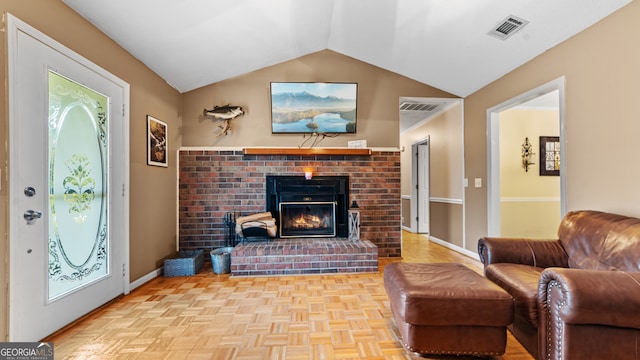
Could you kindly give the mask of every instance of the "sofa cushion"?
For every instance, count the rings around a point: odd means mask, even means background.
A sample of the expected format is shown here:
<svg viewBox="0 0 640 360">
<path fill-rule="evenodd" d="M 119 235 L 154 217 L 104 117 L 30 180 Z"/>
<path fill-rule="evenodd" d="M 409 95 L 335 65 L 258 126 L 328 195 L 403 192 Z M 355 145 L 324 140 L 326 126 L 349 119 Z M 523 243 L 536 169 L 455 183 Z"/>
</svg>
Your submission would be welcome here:
<svg viewBox="0 0 640 360">
<path fill-rule="evenodd" d="M 538 309 L 537 305 L 538 287 L 540 276 L 544 268 L 536 267 L 527 265 L 507 263 L 499 263 L 488 265 L 485 269 L 485 276 L 492 281 L 504 289 L 514 298 L 515 304 L 515 313 L 520 315 L 532 325 L 537 328 L 538 324 Z"/>
<path fill-rule="evenodd" d="M 605 270 L 617 270 L 633 272 L 640 272 L 640 261 L 637 260 L 640 253 L 640 219 L 614 214 L 595 211 L 574 211 L 568 213 L 563 219 L 558 230 L 558 235 L 569 257 L 569 267 L 580 269 Z"/>
</svg>

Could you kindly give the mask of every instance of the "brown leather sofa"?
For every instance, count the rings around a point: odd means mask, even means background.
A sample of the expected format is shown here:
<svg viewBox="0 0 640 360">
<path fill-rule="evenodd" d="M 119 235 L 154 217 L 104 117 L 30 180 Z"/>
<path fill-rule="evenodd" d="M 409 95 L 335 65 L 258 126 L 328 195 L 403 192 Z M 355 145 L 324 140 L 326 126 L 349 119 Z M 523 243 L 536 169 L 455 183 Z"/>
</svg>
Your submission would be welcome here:
<svg viewBox="0 0 640 360">
<path fill-rule="evenodd" d="M 562 220 L 558 230 L 558 239 L 542 240 L 515 238 L 498 238 L 484 237 L 479 240 L 478 251 L 483 264 L 486 277 L 506 290 L 515 300 L 515 320 L 508 328 L 525 348 L 537 359 L 640 359 L 640 219 L 596 211 L 574 211 L 567 214 Z"/>
</svg>

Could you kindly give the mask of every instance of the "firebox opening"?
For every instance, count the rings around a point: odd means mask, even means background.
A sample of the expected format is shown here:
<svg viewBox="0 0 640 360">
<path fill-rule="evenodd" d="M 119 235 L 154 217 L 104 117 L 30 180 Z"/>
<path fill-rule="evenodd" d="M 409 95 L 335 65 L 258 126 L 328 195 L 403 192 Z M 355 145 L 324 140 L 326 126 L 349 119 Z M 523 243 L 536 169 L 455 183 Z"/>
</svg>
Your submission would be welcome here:
<svg viewBox="0 0 640 360">
<path fill-rule="evenodd" d="M 344 238 L 348 236 L 348 220 L 349 176 L 318 176 L 314 175 L 309 181 L 304 176 L 272 175 L 266 175 L 266 211 L 270 212 L 276 220 L 276 224 L 279 232 L 278 237 L 337 237 Z M 321 212 L 315 216 L 322 218 L 325 212 L 332 212 L 332 226 L 328 228 L 310 229 L 304 229 L 300 226 L 283 226 L 282 203 L 288 204 L 303 203 L 304 205 L 295 205 L 291 210 L 301 211 L 304 215 L 305 206 L 312 202 L 314 208 L 319 206 L 321 210 L 311 210 Z"/>
<path fill-rule="evenodd" d="M 281 238 L 302 236 L 311 237 L 336 237 L 335 214 L 336 202 L 280 202 L 280 234 Z"/>
</svg>

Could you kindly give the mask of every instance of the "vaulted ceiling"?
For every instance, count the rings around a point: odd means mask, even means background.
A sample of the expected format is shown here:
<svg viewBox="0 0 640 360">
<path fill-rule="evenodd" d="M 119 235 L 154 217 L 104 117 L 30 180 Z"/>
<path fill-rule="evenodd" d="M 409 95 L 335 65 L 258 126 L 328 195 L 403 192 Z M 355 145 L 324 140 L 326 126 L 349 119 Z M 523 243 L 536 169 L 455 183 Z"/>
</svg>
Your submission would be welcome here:
<svg viewBox="0 0 640 360">
<path fill-rule="evenodd" d="M 62 0 L 178 90 L 184 92 L 318 51 L 328 49 L 399 74 L 458 96 L 466 97 L 540 54 L 583 30 L 625 5 L 632 0 L 319 0 Z M 502 24 L 506 26 L 496 33 L 502 35 L 510 29 L 516 30 L 506 40 L 487 34 Z"/>
</svg>

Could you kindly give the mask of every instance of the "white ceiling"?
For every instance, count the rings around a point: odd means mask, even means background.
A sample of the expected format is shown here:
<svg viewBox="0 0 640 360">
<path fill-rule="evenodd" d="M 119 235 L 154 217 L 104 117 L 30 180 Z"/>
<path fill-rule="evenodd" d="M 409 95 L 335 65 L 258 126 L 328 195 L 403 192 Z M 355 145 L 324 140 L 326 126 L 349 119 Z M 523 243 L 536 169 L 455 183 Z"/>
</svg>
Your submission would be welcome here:
<svg viewBox="0 0 640 360">
<path fill-rule="evenodd" d="M 559 110 L 559 90 L 556 90 L 540 96 L 514 107 L 514 109 L 519 109 L 524 110 L 528 109 L 549 110 Z"/>
<path fill-rule="evenodd" d="M 181 93 L 318 51 L 328 49 L 399 74 L 458 96 L 466 97 L 550 48 L 583 30 L 632 0 L 315 0 L 62 0 L 154 71 Z M 500 40 L 486 34 L 511 14 L 530 22 L 507 40 Z"/>
</svg>

